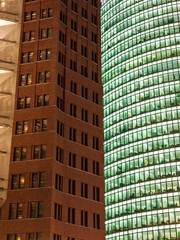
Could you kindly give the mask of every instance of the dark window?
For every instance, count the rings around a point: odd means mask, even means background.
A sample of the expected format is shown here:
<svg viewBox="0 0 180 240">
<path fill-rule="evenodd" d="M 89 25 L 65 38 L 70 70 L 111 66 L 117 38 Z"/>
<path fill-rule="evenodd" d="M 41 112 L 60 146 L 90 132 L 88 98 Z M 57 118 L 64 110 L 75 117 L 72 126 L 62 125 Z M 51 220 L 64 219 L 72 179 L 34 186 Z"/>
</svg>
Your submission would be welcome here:
<svg viewBox="0 0 180 240">
<path fill-rule="evenodd" d="M 59 147 L 56 147 L 56 160 L 59 162 L 63 163 L 64 161 L 64 150 Z"/>
<path fill-rule="evenodd" d="M 83 132 L 81 132 L 81 144 L 84 144 L 82 145 L 88 146 L 88 134 Z"/>
<path fill-rule="evenodd" d="M 86 211 L 81 210 L 81 225 L 87 227 L 88 225 L 88 212 Z"/>
<path fill-rule="evenodd" d="M 94 103 L 98 104 L 99 103 L 98 94 L 98 93 L 93 92 L 93 94 L 92 99 Z"/>
<path fill-rule="evenodd" d="M 94 212 L 93 217 L 93 228 L 100 229 L 100 214 L 95 214 Z"/>
<path fill-rule="evenodd" d="M 14 148 L 14 159 L 12 160 L 16 161 L 25 160 L 26 159 L 26 155 L 27 149 L 26 147 L 18 147 Z"/>
<path fill-rule="evenodd" d="M 44 172 L 39 172 L 41 173 L 32 173 L 32 178 L 31 187 L 33 188 L 44 187 L 45 183 L 44 174 Z"/>
<path fill-rule="evenodd" d="M 70 115 L 76 117 L 76 105 L 72 104 L 70 104 Z"/>
<path fill-rule="evenodd" d="M 93 161 L 93 174 L 99 175 L 99 162 Z"/>
<path fill-rule="evenodd" d="M 100 201 L 100 192 L 99 187 L 95 187 L 94 185 L 93 190 L 93 200 Z"/>
<path fill-rule="evenodd" d="M 11 189 L 18 189 L 18 175 L 12 175 Z"/>
<path fill-rule="evenodd" d="M 64 136 L 64 124 L 58 121 L 57 122 L 57 134 L 61 135 L 59 136 Z"/>
<path fill-rule="evenodd" d="M 93 113 L 93 122 L 92 120 L 93 124 L 93 125 L 98 126 L 99 126 L 99 116 L 98 115 Z"/>
<path fill-rule="evenodd" d="M 46 158 L 46 145 L 35 145 L 34 148 L 34 155 L 33 153 L 34 157 L 33 155 L 34 159 Z"/>
<path fill-rule="evenodd" d="M 55 189 L 60 190 L 58 191 L 63 191 L 63 176 L 61 176 L 57 174 L 56 173 L 55 180 Z"/>
<path fill-rule="evenodd" d="M 81 119 L 86 122 L 88 122 L 88 111 L 84 109 L 82 109 L 81 112 Z"/>
<path fill-rule="evenodd" d="M 68 193 L 71 194 L 75 195 L 76 193 L 76 184 L 75 180 L 69 179 Z"/>
<path fill-rule="evenodd" d="M 88 198 L 88 184 L 82 183 L 81 184 L 81 197 Z"/>
<path fill-rule="evenodd" d="M 62 221 L 62 205 L 55 203 L 54 204 L 54 219 L 59 220 L 57 221 Z"/>
<path fill-rule="evenodd" d="M 76 129 L 70 127 L 69 130 L 69 140 L 71 140 L 75 142 L 76 140 Z"/>
<path fill-rule="evenodd" d="M 86 99 L 88 99 L 88 88 L 87 88 L 83 86 L 82 87 L 82 97 Z"/>
<path fill-rule="evenodd" d="M 99 150 L 99 138 L 93 136 L 93 149 Z"/>
<path fill-rule="evenodd" d="M 68 223 L 75 224 L 75 208 L 68 208 Z"/>
<path fill-rule="evenodd" d="M 81 158 L 81 170 L 88 171 L 88 158 L 82 157 Z"/>
<path fill-rule="evenodd" d="M 71 80 L 70 87 L 70 91 L 75 94 L 77 93 L 77 83 L 76 83 L 72 81 Z"/>
<path fill-rule="evenodd" d="M 76 165 L 76 154 L 70 152 L 69 155 L 69 166 L 74 167 L 75 169 Z"/>
</svg>

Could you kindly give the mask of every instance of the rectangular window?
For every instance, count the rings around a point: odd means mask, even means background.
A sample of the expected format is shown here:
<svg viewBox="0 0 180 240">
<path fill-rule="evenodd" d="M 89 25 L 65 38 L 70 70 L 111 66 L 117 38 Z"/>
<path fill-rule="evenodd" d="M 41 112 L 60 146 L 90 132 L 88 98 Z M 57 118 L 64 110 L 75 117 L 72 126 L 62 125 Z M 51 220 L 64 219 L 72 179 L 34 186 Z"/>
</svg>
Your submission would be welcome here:
<svg viewBox="0 0 180 240">
<path fill-rule="evenodd" d="M 82 97 L 86 99 L 88 99 L 88 88 L 85 88 L 83 85 L 82 88 Z"/>
<path fill-rule="evenodd" d="M 81 112 L 81 119 L 86 122 L 88 122 L 88 111 L 84 109 L 82 109 Z"/>
<path fill-rule="evenodd" d="M 18 189 L 18 175 L 12 175 L 11 189 Z"/>
<path fill-rule="evenodd" d="M 81 197 L 88 198 L 88 184 L 82 183 L 81 184 Z"/>
<path fill-rule="evenodd" d="M 76 140 L 76 129 L 70 127 L 69 130 L 69 140 L 71 140 L 75 142 Z"/>
<path fill-rule="evenodd" d="M 81 132 L 81 144 L 84 144 L 82 145 L 88 146 L 88 134 L 83 132 Z"/>
<path fill-rule="evenodd" d="M 93 161 L 93 174 L 99 175 L 99 162 Z"/>
<path fill-rule="evenodd" d="M 76 154 L 70 152 L 69 155 L 69 166 L 74 167 L 75 169 L 76 165 Z"/>
<path fill-rule="evenodd" d="M 61 176 L 57 174 L 55 176 L 55 189 L 60 190 L 58 191 L 63 191 L 63 176 Z"/>
<path fill-rule="evenodd" d="M 35 145 L 34 147 L 34 151 L 33 158 L 35 159 L 46 158 L 46 145 Z"/>
<path fill-rule="evenodd" d="M 93 217 L 93 228 L 100 229 L 100 214 L 95 214 L 94 212 Z"/>
<path fill-rule="evenodd" d="M 76 83 L 72 81 L 70 83 L 70 91 L 75 94 L 77 93 L 77 83 Z"/>
<path fill-rule="evenodd" d="M 68 223 L 75 224 L 75 208 L 68 208 Z"/>
<path fill-rule="evenodd" d="M 75 180 L 69 179 L 68 193 L 71 194 L 75 195 L 76 193 L 76 184 Z"/>
<path fill-rule="evenodd" d="M 19 177 L 19 188 L 22 189 L 24 188 L 25 181 L 25 177 L 24 174 L 20 174 Z"/>
<path fill-rule="evenodd" d="M 22 123 L 20 122 L 16 122 L 16 134 L 21 134 L 22 132 Z"/>
<path fill-rule="evenodd" d="M 81 210 L 81 225 L 87 227 L 88 227 L 88 212 L 83 210 Z"/>
<path fill-rule="evenodd" d="M 56 161 L 63 163 L 64 161 L 64 152 L 62 148 L 61 150 L 61 148 L 57 146 L 56 149 Z"/>
<path fill-rule="evenodd" d="M 59 220 L 57 221 L 62 221 L 62 205 L 55 203 L 54 204 L 54 219 Z"/>
<path fill-rule="evenodd" d="M 92 99 L 94 103 L 98 104 L 99 103 L 98 94 L 98 93 L 93 92 Z"/>
<path fill-rule="evenodd" d="M 26 147 L 15 147 L 14 150 L 14 156 L 13 160 L 16 161 L 25 160 L 26 158 L 26 151 L 27 151 Z"/>
<path fill-rule="evenodd" d="M 99 138 L 93 136 L 93 149 L 99 150 Z"/>
<path fill-rule="evenodd" d="M 53 34 L 53 32 L 52 28 L 47 28 L 47 38 L 51 38 Z"/>
<path fill-rule="evenodd" d="M 53 234 L 53 240 L 61 240 L 62 239 L 60 235 L 57 234 Z M 74 240 L 75 240 L 75 239 L 74 238 Z"/>
<path fill-rule="evenodd" d="M 72 104 L 70 104 L 70 115 L 76 117 L 76 105 Z"/>
<path fill-rule="evenodd" d="M 86 171 L 88 171 L 88 158 L 84 157 L 81 157 L 81 170 Z"/>
<path fill-rule="evenodd" d="M 92 120 L 93 124 L 93 125 L 98 126 L 99 126 L 99 116 L 93 113 L 93 122 Z"/>
<path fill-rule="evenodd" d="M 31 20 L 36 20 L 36 11 L 32 11 L 31 14 Z"/>
<path fill-rule="evenodd" d="M 33 188 L 44 187 L 45 183 L 44 174 L 45 176 L 44 172 L 39 172 L 41 173 L 32 173 L 32 177 L 31 186 Z"/>
<path fill-rule="evenodd" d="M 17 219 L 22 219 L 23 209 L 23 204 L 22 203 L 18 203 L 17 206 Z"/>
<path fill-rule="evenodd" d="M 25 108 L 30 108 L 30 97 L 25 97 Z"/>
<path fill-rule="evenodd" d="M 58 121 L 57 122 L 57 134 L 61 135 L 59 136 L 64 136 L 64 124 Z"/>
<path fill-rule="evenodd" d="M 23 134 L 29 133 L 28 132 L 28 121 L 23 121 Z"/>
<path fill-rule="evenodd" d="M 33 62 L 34 53 L 33 52 L 29 52 L 28 55 L 28 62 Z"/>
<path fill-rule="evenodd" d="M 53 17 L 53 8 L 48 8 L 48 17 Z"/>
<path fill-rule="evenodd" d="M 99 187 L 95 187 L 94 185 L 93 190 L 93 200 L 98 201 L 100 201 L 100 191 Z"/>
<path fill-rule="evenodd" d="M 36 40 L 35 39 L 35 32 L 34 31 L 30 31 L 30 41 Z"/>
</svg>

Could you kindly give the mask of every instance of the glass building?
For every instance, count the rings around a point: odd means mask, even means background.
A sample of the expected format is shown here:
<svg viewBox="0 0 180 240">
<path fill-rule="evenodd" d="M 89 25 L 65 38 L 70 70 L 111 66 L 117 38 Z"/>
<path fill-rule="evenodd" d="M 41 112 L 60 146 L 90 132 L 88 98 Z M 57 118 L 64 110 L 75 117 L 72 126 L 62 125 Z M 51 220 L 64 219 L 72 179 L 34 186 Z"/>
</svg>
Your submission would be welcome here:
<svg viewBox="0 0 180 240">
<path fill-rule="evenodd" d="M 106 240 L 157 240 L 180 239 L 180 1 L 174 0 L 103 0 L 101 12 L 102 34 L 102 77 L 104 92 L 104 137 L 105 167 L 104 172 L 105 176 L 106 234 Z"/>
</svg>

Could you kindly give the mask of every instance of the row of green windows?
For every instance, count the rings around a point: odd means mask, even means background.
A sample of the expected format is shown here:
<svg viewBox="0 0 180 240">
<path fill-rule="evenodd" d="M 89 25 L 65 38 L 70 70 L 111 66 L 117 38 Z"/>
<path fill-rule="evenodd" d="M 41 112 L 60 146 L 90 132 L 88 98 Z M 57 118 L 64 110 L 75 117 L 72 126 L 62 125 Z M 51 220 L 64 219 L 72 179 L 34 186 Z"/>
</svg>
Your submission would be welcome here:
<svg viewBox="0 0 180 240">
<path fill-rule="evenodd" d="M 118 191 L 114 192 L 111 191 L 108 195 L 105 196 L 105 206 L 111 205 L 115 203 L 121 202 L 127 200 L 132 199 L 132 201 L 136 198 L 142 197 L 149 196 L 153 197 L 154 194 L 159 194 L 172 193 L 176 191 L 176 192 L 180 190 L 180 185 L 179 178 L 177 181 L 177 177 L 174 177 L 170 179 L 165 179 L 157 180 L 153 182 L 147 184 L 143 183 L 138 184 L 130 186 L 130 188 L 128 187 L 119 188 Z"/>
<path fill-rule="evenodd" d="M 180 160 L 180 151 L 175 149 L 173 150 L 164 152 L 162 151 L 158 153 L 154 152 L 153 154 L 145 156 L 137 157 L 135 157 L 132 159 L 127 160 L 119 162 L 116 162 L 116 164 L 111 164 L 108 166 L 105 165 L 104 174 L 105 178 L 111 177 L 124 172 L 131 170 L 149 166 L 154 165 L 170 162 L 172 162 Z"/>
<path fill-rule="evenodd" d="M 139 12 L 139 8 L 140 6 L 140 11 L 160 5 L 167 3 L 174 2 L 176 3 L 176 1 L 172 0 L 155 0 L 151 1 L 137 0 L 128 0 L 123 2 L 122 4 L 123 0 L 117 0 L 115 4 L 112 3 L 116 1 L 109 1 L 109 3 L 101 8 L 102 9 L 101 13 L 102 17 L 101 24 L 103 27 L 103 24 L 107 22 L 110 19 L 118 13 L 123 11 L 121 10 L 126 10 L 129 6 L 133 8 L 131 15 L 137 12 Z M 110 10 L 109 9 L 113 7 L 115 8 Z M 137 5 L 136 6 L 132 6 L 135 4 Z M 113 6 L 110 5 L 113 4 Z M 140 3 L 138 4 L 135 3 Z M 129 16 L 131 16 L 130 14 Z"/>
<path fill-rule="evenodd" d="M 105 154 L 105 158 L 104 163 L 106 167 L 109 164 L 113 163 L 122 159 L 122 157 L 121 150 L 120 152 L 119 149 L 116 151 L 108 153 L 110 154 Z M 152 162 L 155 163 L 161 163 L 161 158 L 162 151 L 158 152 L 159 153 L 153 152 L 153 156 L 154 155 L 152 158 L 152 153 L 147 156 L 146 155 L 148 154 L 142 155 L 141 153 L 141 158 L 145 159 L 143 160 L 139 162 L 141 163 L 143 161 L 143 162 L 148 161 L 148 162 L 150 166 Z M 168 149 L 164 152 L 166 152 L 170 151 L 170 161 L 174 161 L 179 159 L 179 150 L 176 151 L 176 156 L 174 153 L 175 150 L 171 148 L 171 151 L 169 150 Z M 124 161 L 126 161 L 126 169 L 129 170 L 130 168 L 129 161 L 132 159 L 128 160 L 128 155 Z M 139 159 L 139 156 L 135 157 L 133 157 L 133 159 L 132 161 L 136 163 L 135 167 L 136 166 L 140 166 L 142 165 L 138 165 L 137 160 L 138 157 Z M 135 146 L 136 154 L 133 156 L 137 155 L 137 146 Z M 125 171 L 124 167 L 123 169 L 122 167 L 122 171 Z M 122 161 L 122 166 L 124 166 L 123 163 Z M 158 157 L 160 158 L 158 161 Z M 112 170 L 113 172 L 113 167 Z M 129 157 L 131 157 L 130 155 Z"/>
<path fill-rule="evenodd" d="M 166 125 L 158 126 L 154 126 L 154 125 L 150 128 L 143 128 L 142 130 L 138 130 L 131 132 L 126 133 L 126 134 L 120 135 L 120 131 L 119 132 L 115 132 L 111 135 L 109 134 L 107 134 L 111 132 L 109 130 L 106 135 L 105 133 L 105 143 L 104 145 L 105 147 L 110 144 L 114 141 L 116 141 L 116 140 L 115 136 L 118 136 L 119 145 L 118 146 L 118 147 L 127 145 L 128 144 L 142 140 L 155 137 L 158 136 L 163 136 L 169 134 L 175 133 L 179 133 L 180 131 L 180 121 L 178 125 L 178 123 L 169 123 Z M 113 134 L 114 136 L 112 136 Z"/>
<path fill-rule="evenodd" d="M 118 23 L 124 21 L 124 27 L 121 26 L 122 30 L 125 28 L 129 27 L 140 22 L 144 21 L 148 19 L 154 18 L 163 14 L 165 14 L 179 11 L 180 9 L 180 5 L 174 2 L 174 4 L 168 4 L 161 5 L 161 8 L 157 7 L 152 10 L 150 6 L 147 6 L 147 2 L 144 2 L 140 4 L 125 10 L 124 13 L 122 10 L 120 13 L 116 14 L 115 13 L 113 18 L 111 17 L 110 21 L 106 21 L 105 24 L 102 25 L 102 37 L 103 35 L 103 34 L 107 34 L 107 31 L 113 27 Z M 150 9 L 150 11 L 147 11 L 145 12 L 146 9 Z M 126 21 L 125 20 L 126 18 L 130 18 Z"/>
<path fill-rule="evenodd" d="M 141 114 L 160 109 L 168 108 L 169 107 L 180 106 L 180 94 L 176 94 L 175 96 L 174 93 L 171 97 L 171 95 L 164 97 L 158 98 L 154 98 L 150 100 L 142 101 L 138 101 L 142 103 L 138 104 L 133 104 L 133 100 L 130 96 L 127 100 L 126 98 L 121 101 L 117 101 L 114 103 L 104 108 L 104 117 L 105 117 L 113 113 L 114 112 L 118 111 L 121 109 L 123 109 L 123 111 L 126 111 L 126 114 L 128 118 Z M 130 106 L 128 109 L 126 108 L 129 106 Z"/>
<path fill-rule="evenodd" d="M 127 79 L 132 79 L 131 76 L 135 78 L 133 79 L 136 79 L 145 76 L 155 73 L 161 72 L 163 71 L 175 69 L 180 67 L 180 59 L 176 57 L 175 57 L 170 61 L 166 60 L 157 62 L 156 61 L 151 64 L 149 64 L 140 68 L 134 69 L 133 72 L 135 73 L 130 73 L 132 72 L 128 69 L 130 66 L 130 64 L 125 65 L 121 67 L 117 67 L 112 69 L 112 70 L 107 73 L 103 75 L 103 83 L 107 82 L 116 77 L 122 74 L 123 77 L 126 74 Z M 137 60 L 134 64 L 138 64 Z M 129 74 L 130 76 L 128 76 Z"/>
<path fill-rule="evenodd" d="M 167 48 L 163 49 L 157 51 L 151 52 L 148 54 L 144 54 L 138 57 L 133 58 L 133 55 L 136 56 L 137 49 L 131 51 L 131 54 L 128 54 L 128 59 L 130 59 L 128 62 L 124 57 L 123 59 L 120 57 L 115 59 L 114 61 L 112 58 L 110 62 L 106 64 L 104 68 L 102 68 L 102 72 L 105 73 L 109 71 L 111 69 L 117 66 L 119 67 L 117 68 L 125 69 L 125 71 L 127 71 L 137 67 L 141 66 L 145 64 L 152 63 L 155 61 L 157 61 L 161 60 L 178 56 L 180 56 L 180 47 L 172 47 L 174 48 L 165 49 Z M 171 60 L 167 60 L 169 65 L 171 65 L 171 69 L 172 67 L 173 61 Z M 154 68 L 157 72 L 158 70 L 158 66 L 154 67 Z M 163 61 L 159 64 L 163 65 Z M 126 62 L 124 64 L 122 61 L 122 60 Z"/>
<path fill-rule="evenodd" d="M 158 86 L 155 85 L 154 87 L 144 89 L 143 91 L 139 91 L 135 90 L 135 86 L 137 90 L 138 84 L 141 82 L 137 82 L 137 83 L 130 85 L 122 87 L 117 88 L 117 89 L 109 94 L 104 96 L 103 104 L 105 106 L 115 100 L 121 98 L 121 100 L 126 99 L 130 102 L 130 105 L 145 100 L 151 99 L 155 97 L 159 97 L 162 96 L 176 93 L 180 93 L 180 86 L 179 82 L 175 82 L 168 85 L 166 84 L 162 84 Z M 126 96 L 123 98 L 121 97 Z"/>
<path fill-rule="evenodd" d="M 166 212 L 163 212 L 161 213 L 157 211 L 157 213 L 149 212 L 141 216 L 133 216 L 132 218 L 119 220 L 119 218 L 117 221 L 106 223 L 106 234 L 122 231 L 131 229 L 144 227 L 161 225 L 170 224 L 179 224 L 180 222 L 180 212 L 178 211 L 171 211 L 166 210 Z M 167 240 L 171 238 L 165 238 Z"/>
<path fill-rule="evenodd" d="M 107 56 L 111 59 L 108 62 L 108 59 L 104 59 L 105 63 L 105 64 L 102 65 L 103 73 L 104 73 L 113 67 L 122 63 L 125 61 L 131 64 L 133 64 L 131 62 L 135 61 L 139 61 L 139 58 L 136 58 L 139 55 L 144 54 L 142 57 L 142 63 L 144 64 L 152 61 L 164 59 L 166 57 L 167 58 L 171 57 L 178 56 L 179 48 L 180 47 L 173 47 L 173 45 L 176 45 L 180 43 L 180 36 L 176 38 L 173 34 L 173 39 L 171 42 L 170 39 L 161 39 L 161 41 L 157 41 L 153 40 L 153 42 L 149 42 L 149 44 L 142 45 L 134 47 L 133 49 L 129 48 L 129 50 L 124 53 L 121 50 L 119 46 L 118 51 L 114 56 Z M 143 53 L 149 53 L 147 52 L 152 51 L 150 52 L 151 53 L 146 55 Z M 167 49 L 159 49 L 165 47 L 169 48 Z M 171 43 L 175 43 L 171 45 L 168 44 Z M 154 50 L 156 50 L 155 52 L 151 52 Z M 131 45 L 129 44 L 127 43 L 127 45 Z M 152 56 L 151 58 L 148 56 Z M 133 59 L 132 59 L 134 56 L 135 58 Z M 168 47 L 172 46 L 171 47 L 171 48 Z M 146 56 L 146 61 L 145 59 Z M 131 60 L 129 61 L 126 60 Z"/>
<path fill-rule="evenodd" d="M 115 179 L 112 178 L 105 182 L 105 192 L 125 186 L 127 186 L 131 184 L 140 183 L 146 181 L 148 181 L 163 178 L 171 177 L 176 176 L 180 176 L 180 165 L 178 164 L 172 166 L 168 164 L 164 164 L 164 166 L 160 165 L 158 166 L 154 166 L 154 168 L 152 169 L 147 168 L 141 169 L 139 169 L 139 171 L 128 172 L 117 176 L 116 177 Z"/>
<path fill-rule="evenodd" d="M 121 32 L 119 34 L 112 37 L 111 36 L 111 40 L 109 39 L 110 37 L 105 35 L 104 38 L 102 37 L 104 43 L 102 45 L 102 57 L 104 57 L 104 52 L 105 54 L 108 50 L 112 50 L 110 48 L 118 46 L 118 43 L 123 43 L 121 46 L 121 50 L 123 51 L 129 48 L 127 43 L 126 45 L 127 39 L 129 43 L 131 41 L 134 39 L 136 39 L 137 43 L 141 43 L 152 39 L 157 39 L 158 37 L 169 36 L 172 34 L 179 33 L 179 27 L 178 23 L 175 23 L 173 24 L 166 25 L 162 28 L 157 28 L 146 31 L 144 31 L 144 25 L 142 24 L 138 27 L 140 33 L 138 35 L 138 32 L 135 32 L 131 29 L 127 31 Z M 122 42 L 125 41 L 126 39 L 126 42 Z M 118 50 L 119 49 L 115 50 L 118 51 Z"/>
<path fill-rule="evenodd" d="M 154 74 L 151 76 L 145 77 L 142 79 L 136 79 L 138 80 L 134 81 L 134 75 L 128 75 L 126 78 L 126 75 L 119 77 L 113 80 L 104 86 L 104 93 L 103 91 L 105 98 L 107 93 L 120 86 L 122 87 L 122 96 L 128 93 L 138 90 L 155 85 L 156 85 L 173 81 L 178 81 L 179 83 L 180 77 L 180 73 L 177 68 L 177 70 L 165 72 L 158 74 Z M 120 93 L 121 95 L 121 89 L 119 89 Z M 130 80 L 130 84 L 129 82 Z"/>
<path fill-rule="evenodd" d="M 126 30 L 126 35 L 130 35 L 130 36 L 143 32 L 147 30 L 154 29 L 154 28 L 163 26 L 168 25 L 172 23 L 178 23 L 179 21 L 179 16 L 177 13 L 173 13 L 173 14 L 164 15 L 160 18 L 153 18 L 135 26 L 129 26 L 129 29 L 128 26 L 128 22 L 125 22 L 117 25 L 117 26 L 110 30 L 110 32 L 105 34 L 106 35 L 102 36 L 102 44 L 107 41 L 107 38 L 110 38 L 109 39 L 121 32 L 121 33 L 125 34 L 123 30 Z"/>
<path fill-rule="evenodd" d="M 138 38 L 135 38 L 117 45 L 116 47 L 107 52 L 106 53 L 102 59 L 102 68 L 106 64 L 108 60 L 112 61 L 113 64 L 116 64 L 117 60 L 114 58 L 118 58 L 118 61 L 119 63 L 127 60 L 133 57 L 144 53 L 162 48 L 171 46 L 176 45 L 180 43 L 180 38 L 179 34 L 177 34 L 177 35 L 170 36 L 161 38 L 162 39 L 154 40 L 154 39 L 143 44 L 139 44 L 137 41 Z M 128 47 L 128 52 L 127 50 L 124 54 L 123 51 L 125 50 L 125 46 Z M 179 33 L 180 29 L 180 27 L 178 27 L 177 31 Z M 118 54 L 122 53 L 121 54 L 121 55 Z"/>
<path fill-rule="evenodd" d="M 165 208 L 180 207 L 180 196 L 173 196 L 173 194 L 170 194 L 163 197 L 164 196 L 156 196 L 156 198 L 150 199 L 137 199 L 136 202 L 123 202 L 123 203 L 118 205 L 118 206 L 106 209 L 105 219 L 107 220 L 113 218 L 131 214 L 136 213 L 147 211 L 156 210 Z"/>
<path fill-rule="evenodd" d="M 180 240 L 180 226 L 176 225 L 176 227 L 172 226 L 167 228 L 161 227 L 154 227 L 156 228 L 151 230 L 149 229 L 144 229 L 137 231 L 139 232 L 135 231 L 130 233 L 131 232 L 124 232 L 120 234 L 118 234 L 110 235 L 106 236 L 106 240 Z"/>
<path fill-rule="evenodd" d="M 123 111 L 127 111 L 126 113 L 128 117 L 128 118 L 141 114 L 155 110 L 162 109 L 175 106 L 179 106 L 180 104 L 180 94 L 166 96 L 166 97 L 157 98 L 157 97 L 150 100 L 149 101 L 147 100 L 142 101 L 140 98 L 140 94 L 138 94 L 128 98 L 125 98 L 121 101 L 117 101 L 112 103 L 105 107 L 104 111 L 104 115 L 105 117 L 121 109 L 123 109 Z M 140 102 L 139 104 L 135 104 L 133 103 L 137 103 Z M 128 106 L 130 106 L 129 108 L 127 109 Z M 132 105 L 132 108 L 130 108 L 131 107 Z"/>
<path fill-rule="evenodd" d="M 176 146 L 180 146 L 180 137 L 176 135 L 170 135 L 163 138 L 161 137 L 157 137 L 153 139 L 149 139 L 144 141 L 137 142 L 128 146 L 128 148 L 126 147 L 121 147 L 120 149 L 121 144 L 120 139 L 116 139 L 112 142 L 104 146 L 104 152 L 106 153 L 118 148 L 119 151 L 121 151 L 121 159 L 128 158 L 126 157 L 134 156 L 138 154 L 145 153 L 158 150 L 165 148 L 170 148 Z"/>
<path fill-rule="evenodd" d="M 145 114 L 138 117 L 130 118 L 135 111 L 136 110 L 128 109 L 127 111 L 119 112 L 115 115 L 111 115 L 111 118 L 108 118 L 104 120 L 104 129 L 109 128 L 109 127 L 113 125 L 113 128 L 111 127 L 111 131 L 115 132 L 119 131 L 122 133 L 126 132 L 129 130 L 135 129 L 141 127 L 148 125 L 154 124 L 155 123 L 159 123 L 164 121 L 168 121 L 178 119 L 180 118 L 180 109 L 176 108 L 171 108 L 173 109 L 166 109 L 166 111 L 159 110 L 155 112 Z M 125 120 L 127 121 L 122 121 Z"/>
</svg>

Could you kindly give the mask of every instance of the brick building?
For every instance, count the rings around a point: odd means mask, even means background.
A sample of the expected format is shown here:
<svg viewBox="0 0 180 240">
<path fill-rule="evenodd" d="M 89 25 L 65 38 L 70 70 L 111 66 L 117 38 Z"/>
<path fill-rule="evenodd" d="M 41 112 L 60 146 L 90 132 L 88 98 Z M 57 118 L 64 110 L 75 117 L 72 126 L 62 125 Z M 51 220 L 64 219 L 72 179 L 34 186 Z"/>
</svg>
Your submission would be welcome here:
<svg viewBox="0 0 180 240">
<path fill-rule="evenodd" d="M 10 165 L 7 198 L 1 209 L 0 232 L 0 240 L 105 240 L 104 225 L 104 189 L 103 166 L 103 119 L 101 71 L 100 26 L 100 1 L 94 0 L 24 0 L 21 25 L 20 45 L 17 75 L 11 151 L 10 156 Z"/>
</svg>

